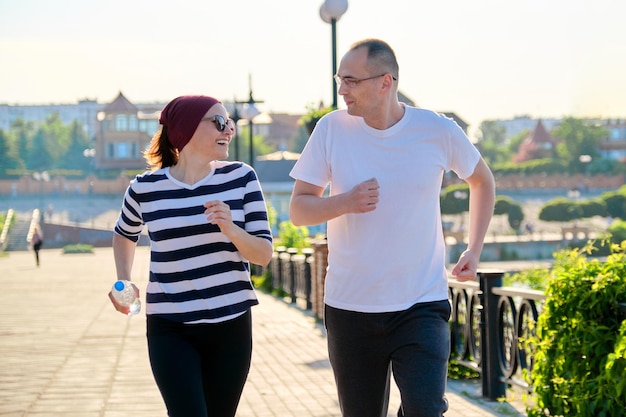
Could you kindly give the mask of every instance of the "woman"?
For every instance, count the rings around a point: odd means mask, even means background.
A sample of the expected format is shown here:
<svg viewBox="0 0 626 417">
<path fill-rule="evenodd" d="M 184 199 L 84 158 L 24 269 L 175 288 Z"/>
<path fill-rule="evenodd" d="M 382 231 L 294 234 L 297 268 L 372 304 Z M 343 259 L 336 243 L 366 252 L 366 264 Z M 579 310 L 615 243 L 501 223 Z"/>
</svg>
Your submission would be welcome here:
<svg viewBox="0 0 626 417">
<path fill-rule="evenodd" d="M 38 268 L 40 264 L 39 252 L 43 243 L 43 239 L 40 231 L 38 226 L 35 226 L 30 240 L 30 243 L 32 246 L 35 256 L 36 264 Z"/>
<path fill-rule="evenodd" d="M 128 187 L 114 232 L 113 247 L 118 279 L 130 280 L 134 251 L 143 226 L 147 226 L 151 243 L 150 277 L 146 292 L 147 338 L 152 371 L 171 417 L 234 416 L 250 366 L 252 344 L 250 308 L 258 303 L 250 279 L 250 262 L 267 266 L 273 253 L 272 239 L 263 195 L 254 170 L 244 163 L 225 161 L 235 127 L 224 106 L 215 98 L 204 96 L 181 96 L 167 104 L 160 115 L 161 130 L 155 135 L 145 156 L 153 170 L 137 177 Z M 120 306 L 109 295 L 116 309 L 126 315 L 128 308 Z"/>
</svg>

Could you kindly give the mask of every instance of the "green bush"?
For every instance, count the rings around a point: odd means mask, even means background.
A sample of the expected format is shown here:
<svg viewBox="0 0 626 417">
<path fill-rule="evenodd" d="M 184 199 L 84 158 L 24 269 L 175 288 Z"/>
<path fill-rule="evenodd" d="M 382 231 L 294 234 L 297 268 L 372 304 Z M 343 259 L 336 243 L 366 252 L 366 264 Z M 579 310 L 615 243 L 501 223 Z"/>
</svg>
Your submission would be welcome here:
<svg viewBox="0 0 626 417">
<path fill-rule="evenodd" d="M 517 204 L 514 204 L 509 207 L 508 215 L 507 218 L 508 218 L 508 222 L 511 228 L 517 231 L 519 230 L 524 219 L 524 215 L 523 210 L 521 206 Z"/>
<path fill-rule="evenodd" d="M 514 274 L 508 274 L 504 276 L 504 286 L 512 286 L 517 285 L 527 287 L 533 290 L 545 291 L 549 278 L 549 269 L 545 268 L 530 268 Z"/>
<path fill-rule="evenodd" d="M 592 417 L 618 417 L 626 415 L 626 376 L 624 372 L 626 357 L 626 326 L 619 311 L 618 303 L 626 302 L 626 244 L 611 246 L 611 253 L 603 263 L 599 259 L 588 260 L 585 255 L 592 249 L 591 245 L 583 249 L 558 252 L 548 280 L 545 305 L 537 323 L 537 334 L 531 342 L 535 347 L 535 362 L 530 376 L 535 396 L 535 405 L 528 407 L 528 417 L 563 416 Z"/>
<path fill-rule="evenodd" d="M 516 204 L 512 198 L 504 196 L 496 196 L 494 207 L 494 215 L 500 215 L 507 214 L 512 206 Z"/>
<path fill-rule="evenodd" d="M 300 119 L 300 123 L 304 126 L 310 136 L 318 121 L 325 115 L 329 113 L 334 110 L 332 106 L 328 107 L 325 107 L 320 104 L 320 106 L 316 107 L 312 105 L 307 105 L 307 112 Z"/>
<path fill-rule="evenodd" d="M 611 242 L 616 244 L 620 244 L 624 241 L 626 241 L 626 220 L 617 220 L 612 223 L 608 230 L 611 236 L 610 237 Z"/>
<path fill-rule="evenodd" d="M 307 240 L 306 240 L 309 235 L 308 228 L 304 226 L 296 226 L 289 221 L 284 221 L 279 224 L 279 235 L 275 242 L 275 246 L 284 246 L 287 248 L 295 248 L 300 250 L 308 246 Z"/>
<path fill-rule="evenodd" d="M 596 216 L 600 216 L 604 217 L 608 215 L 606 203 L 602 200 L 598 199 L 590 199 L 580 202 L 579 205 L 582 213 L 581 216 L 583 218 L 590 218 Z"/>
<path fill-rule="evenodd" d="M 547 221 L 552 221 L 565 222 L 580 218 L 582 211 L 578 204 L 566 198 L 559 197 L 545 203 L 541 208 L 538 216 L 540 220 Z"/>
<path fill-rule="evenodd" d="M 621 219 L 626 220 L 626 187 L 622 187 L 617 191 L 607 192 L 601 195 L 600 199 L 604 201 L 606 205 L 607 213 L 612 217 Z"/>
<path fill-rule="evenodd" d="M 267 268 L 261 276 L 250 276 L 254 287 L 267 293 L 271 293 L 272 289 L 272 280 L 271 271 Z"/>
<path fill-rule="evenodd" d="M 63 253 L 66 254 L 89 253 L 94 253 L 93 249 L 94 249 L 92 245 L 84 244 L 73 244 L 71 245 L 66 245 L 63 249 Z"/>
<path fill-rule="evenodd" d="M 545 159 L 538 159 L 527 161 L 520 163 L 515 163 L 511 162 L 494 165 L 493 170 L 494 174 L 501 175 L 526 175 L 549 174 L 559 174 L 565 172 L 567 169 L 567 164 L 557 159 L 547 158 Z"/>
</svg>

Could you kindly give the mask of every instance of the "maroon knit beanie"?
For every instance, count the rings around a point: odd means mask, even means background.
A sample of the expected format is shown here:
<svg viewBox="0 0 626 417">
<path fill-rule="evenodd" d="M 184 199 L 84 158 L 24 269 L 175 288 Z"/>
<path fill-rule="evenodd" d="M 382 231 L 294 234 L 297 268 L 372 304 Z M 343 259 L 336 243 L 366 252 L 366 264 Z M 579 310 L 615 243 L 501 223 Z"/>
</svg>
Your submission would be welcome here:
<svg viewBox="0 0 626 417">
<path fill-rule="evenodd" d="M 159 121 L 163 126 L 167 127 L 167 132 L 170 143 L 180 152 L 191 138 L 195 132 L 201 120 L 212 106 L 221 102 L 218 100 L 209 96 L 193 95 L 188 95 L 175 98 L 164 107 L 161 113 Z"/>
</svg>

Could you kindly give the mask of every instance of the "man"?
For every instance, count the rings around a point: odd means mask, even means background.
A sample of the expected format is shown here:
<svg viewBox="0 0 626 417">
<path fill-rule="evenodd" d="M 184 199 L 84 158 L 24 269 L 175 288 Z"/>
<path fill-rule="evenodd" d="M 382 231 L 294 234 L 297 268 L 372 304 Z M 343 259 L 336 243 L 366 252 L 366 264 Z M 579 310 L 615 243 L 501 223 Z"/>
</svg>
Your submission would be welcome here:
<svg viewBox="0 0 626 417">
<path fill-rule="evenodd" d="M 470 185 L 470 219 L 468 245 L 451 272 L 460 281 L 474 280 L 487 228 L 493 212 L 495 188 L 492 174 L 476 149 L 453 121 L 439 114 L 400 103 L 397 97 L 399 74 L 395 54 L 387 43 L 373 38 L 354 43 L 341 60 L 336 79 L 348 110 L 333 111 L 319 121 L 291 175 L 296 180 L 290 205 L 291 220 L 296 225 L 313 225 L 328 221 L 328 265 L 325 294 L 325 321 L 330 359 L 335 376 L 343 417 L 379 417 L 385 415 L 388 374 L 390 366 L 403 400 L 397 416 L 441 416 L 447 408 L 445 392 L 450 345 L 448 287 L 439 199 L 444 171 L 451 170 Z M 330 196 L 322 195 L 330 183 Z"/>
</svg>

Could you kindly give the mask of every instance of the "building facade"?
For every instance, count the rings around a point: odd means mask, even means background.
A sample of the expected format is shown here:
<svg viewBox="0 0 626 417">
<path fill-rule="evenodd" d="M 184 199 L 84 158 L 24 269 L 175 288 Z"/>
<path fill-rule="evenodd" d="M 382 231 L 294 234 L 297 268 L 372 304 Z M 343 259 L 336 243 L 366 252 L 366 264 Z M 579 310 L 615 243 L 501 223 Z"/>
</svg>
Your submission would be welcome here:
<svg viewBox="0 0 626 417">
<path fill-rule="evenodd" d="M 45 121 L 47 117 L 54 113 L 58 114 L 60 119 L 64 124 L 69 125 L 76 119 L 83 127 L 89 138 L 93 138 L 96 132 L 97 126 L 97 120 L 96 116 L 98 112 L 103 106 L 95 100 L 89 99 L 79 100 L 78 104 L 58 104 L 36 105 L 16 105 L 0 104 L 0 129 L 5 131 L 9 130 L 14 121 L 20 119 L 29 122 L 33 122 L 37 123 Z"/>
<path fill-rule="evenodd" d="M 145 107 L 141 109 L 133 104 L 120 92 L 115 100 L 101 109 L 97 114 L 98 126 L 95 138 L 95 154 L 94 159 L 96 169 L 137 169 L 145 166 L 144 151 L 149 145 L 151 138 L 159 128 L 159 117 L 162 106 Z"/>
</svg>

